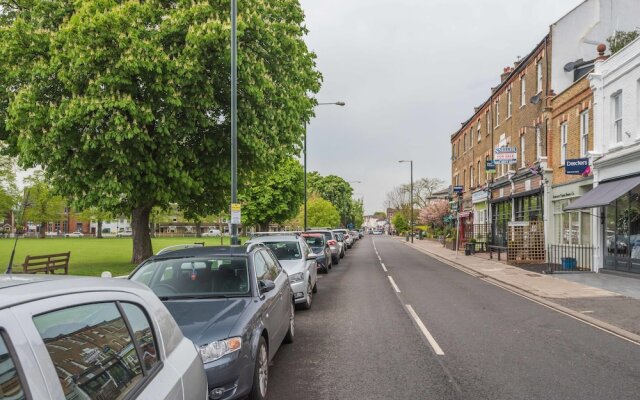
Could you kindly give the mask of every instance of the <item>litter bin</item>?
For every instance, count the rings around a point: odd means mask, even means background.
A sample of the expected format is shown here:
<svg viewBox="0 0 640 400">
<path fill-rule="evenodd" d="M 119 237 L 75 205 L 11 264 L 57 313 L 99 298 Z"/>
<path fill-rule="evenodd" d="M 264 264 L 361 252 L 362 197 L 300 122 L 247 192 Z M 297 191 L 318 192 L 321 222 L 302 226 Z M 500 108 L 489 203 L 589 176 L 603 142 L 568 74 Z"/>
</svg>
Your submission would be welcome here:
<svg viewBox="0 0 640 400">
<path fill-rule="evenodd" d="M 410 239 L 410 235 L 408 233 L 406 236 L 406 240 L 408 243 Z"/>
<path fill-rule="evenodd" d="M 575 258 L 571 258 L 567 257 L 568 258 L 561 258 L 562 266 L 563 270 L 575 270 L 577 266 L 577 261 Z"/>
<path fill-rule="evenodd" d="M 465 246 L 465 255 L 468 256 L 473 255 L 475 252 L 475 243 L 466 243 Z"/>
</svg>

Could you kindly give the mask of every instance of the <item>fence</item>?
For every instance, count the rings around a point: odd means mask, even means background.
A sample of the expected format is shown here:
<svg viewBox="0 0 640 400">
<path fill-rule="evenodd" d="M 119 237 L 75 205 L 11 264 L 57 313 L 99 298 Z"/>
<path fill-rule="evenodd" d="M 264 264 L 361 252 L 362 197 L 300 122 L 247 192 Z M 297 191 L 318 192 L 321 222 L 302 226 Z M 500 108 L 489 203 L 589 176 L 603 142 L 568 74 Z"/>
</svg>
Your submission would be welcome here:
<svg viewBox="0 0 640 400">
<path fill-rule="evenodd" d="M 550 273 L 562 271 L 592 271 L 593 265 L 593 261 L 594 247 L 578 245 L 558 244 L 553 244 L 548 246 L 547 272 Z"/>
</svg>

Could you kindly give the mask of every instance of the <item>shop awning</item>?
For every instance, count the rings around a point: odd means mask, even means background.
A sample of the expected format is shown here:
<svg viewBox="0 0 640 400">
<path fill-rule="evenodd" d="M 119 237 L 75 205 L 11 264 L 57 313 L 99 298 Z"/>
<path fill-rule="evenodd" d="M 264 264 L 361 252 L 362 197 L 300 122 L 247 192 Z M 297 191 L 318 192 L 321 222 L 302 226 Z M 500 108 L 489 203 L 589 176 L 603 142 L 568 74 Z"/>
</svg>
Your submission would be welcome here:
<svg viewBox="0 0 640 400">
<path fill-rule="evenodd" d="M 605 206 L 610 204 L 618 198 L 640 185 L 640 176 L 637 176 L 613 181 L 600 183 L 599 185 L 583 195 L 581 197 L 564 208 L 564 211 L 568 211 Z"/>
</svg>

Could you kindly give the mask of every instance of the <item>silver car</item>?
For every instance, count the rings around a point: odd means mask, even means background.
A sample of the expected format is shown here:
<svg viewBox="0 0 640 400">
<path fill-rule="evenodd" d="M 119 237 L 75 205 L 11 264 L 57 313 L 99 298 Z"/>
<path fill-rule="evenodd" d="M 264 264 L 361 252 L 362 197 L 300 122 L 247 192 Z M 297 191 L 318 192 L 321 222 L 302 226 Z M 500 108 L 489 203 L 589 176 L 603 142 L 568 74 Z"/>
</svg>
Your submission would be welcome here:
<svg viewBox="0 0 640 400">
<path fill-rule="evenodd" d="M 257 237 L 248 242 L 247 245 L 254 243 L 264 243 L 274 254 L 288 275 L 291 287 L 294 294 L 295 303 L 302 306 L 306 309 L 312 308 L 313 294 L 317 292 L 317 265 L 316 261 L 317 255 L 310 249 L 305 240 L 298 235 L 282 235 L 280 236 L 267 236 Z"/>
<path fill-rule="evenodd" d="M 125 280 L 117 279 L 22 275 L 0 275 L 0 350 L 1 392 L 13 399 L 106 399 L 134 398 L 143 399 L 194 399 L 203 400 L 207 398 L 207 382 L 200 354 L 192 342 L 184 337 L 174 320 L 154 293 L 142 285 Z"/>
</svg>

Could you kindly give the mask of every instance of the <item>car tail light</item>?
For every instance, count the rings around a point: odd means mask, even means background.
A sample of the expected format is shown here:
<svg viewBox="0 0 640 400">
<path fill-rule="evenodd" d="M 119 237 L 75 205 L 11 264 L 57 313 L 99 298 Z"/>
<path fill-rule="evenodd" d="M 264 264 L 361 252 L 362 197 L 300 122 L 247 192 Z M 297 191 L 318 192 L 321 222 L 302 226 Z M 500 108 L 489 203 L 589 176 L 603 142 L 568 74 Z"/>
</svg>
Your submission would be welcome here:
<svg viewBox="0 0 640 400">
<path fill-rule="evenodd" d="M 327 243 L 331 246 L 335 246 L 337 243 L 337 241 L 333 240 L 329 240 Z"/>
</svg>

